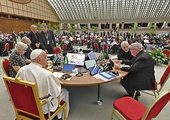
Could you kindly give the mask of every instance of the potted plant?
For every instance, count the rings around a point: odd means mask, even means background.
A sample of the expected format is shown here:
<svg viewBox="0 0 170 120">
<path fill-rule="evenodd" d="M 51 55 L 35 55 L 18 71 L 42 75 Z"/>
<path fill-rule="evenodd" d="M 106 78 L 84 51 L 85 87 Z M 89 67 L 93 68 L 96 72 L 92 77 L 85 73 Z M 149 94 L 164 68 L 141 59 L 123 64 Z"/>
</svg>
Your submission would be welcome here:
<svg viewBox="0 0 170 120">
<path fill-rule="evenodd" d="M 71 25 L 69 29 L 69 30 L 72 34 L 73 36 L 75 32 L 75 28 L 74 25 Z"/>
<path fill-rule="evenodd" d="M 150 24 L 149 27 L 149 33 L 151 37 L 156 31 L 157 27 L 155 24 Z"/>
<path fill-rule="evenodd" d="M 85 34 L 87 30 L 87 27 L 86 26 L 82 26 L 82 32 Z"/>
<path fill-rule="evenodd" d="M 42 30 L 41 29 L 41 23 L 39 21 L 37 24 L 38 29 L 37 27 L 38 31 Z"/>
<path fill-rule="evenodd" d="M 136 33 L 136 32 L 138 28 L 138 23 L 134 23 L 129 27 L 131 30 L 132 35 L 133 34 Z"/>
<path fill-rule="evenodd" d="M 91 31 L 92 29 L 92 33 L 96 34 L 99 29 L 98 27 L 94 26 L 92 26 Z"/>
<path fill-rule="evenodd" d="M 155 62 L 155 64 L 162 64 L 163 63 L 167 60 L 166 55 L 161 51 L 163 50 L 155 49 L 157 50 L 152 50 L 148 53 L 151 55 Z"/>
<path fill-rule="evenodd" d="M 57 25 L 55 24 L 54 23 L 53 28 L 56 32 L 60 32 L 60 27 L 58 23 Z"/>
</svg>

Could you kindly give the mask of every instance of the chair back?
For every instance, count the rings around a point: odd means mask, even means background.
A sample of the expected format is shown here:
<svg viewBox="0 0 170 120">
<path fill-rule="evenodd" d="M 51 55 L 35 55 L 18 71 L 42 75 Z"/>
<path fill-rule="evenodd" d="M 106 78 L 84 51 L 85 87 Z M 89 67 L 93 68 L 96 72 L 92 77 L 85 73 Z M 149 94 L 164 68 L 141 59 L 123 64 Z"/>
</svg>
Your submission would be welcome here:
<svg viewBox="0 0 170 120">
<path fill-rule="evenodd" d="M 9 94 L 15 110 L 16 116 L 18 118 L 22 118 L 20 117 L 25 116 L 27 117 L 35 120 L 38 119 L 44 120 L 44 119 L 40 117 L 44 116 L 40 102 L 39 97 L 38 89 L 36 84 L 34 83 L 22 80 L 9 77 L 5 76 L 4 75 L 3 79 Z"/>
<path fill-rule="evenodd" d="M 14 40 L 12 48 L 13 50 L 16 46 L 16 42 Z"/>
<path fill-rule="evenodd" d="M 108 45 L 107 44 L 103 44 L 103 50 L 108 50 Z"/>
<path fill-rule="evenodd" d="M 162 52 L 168 57 L 166 58 L 170 58 L 170 50 L 166 49 L 165 48 Z"/>
<path fill-rule="evenodd" d="M 94 50 L 98 52 L 99 52 L 99 45 L 96 43 L 94 43 Z"/>
<path fill-rule="evenodd" d="M 76 45 L 77 41 L 75 38 L 73 41 L 74 45 Z"/>
<path fill-rule="evenodd" d="M 157 116 L 168 102 L 170 99 L 170 90 L 166 90 L 168 91 L 164 91 L 161 95 L 159 95 L 156 99 L 151 105 L 152 106 L 149 106 L 145 113 L 143 118 L 141 119 L 144 120 L 151 120 L 153 118 L 157 117 Z"/>
<path fill-rule="evenodd" d="M 67 44 L 65 44 L 62 46 L 62 50 L 64 50 L 64 52 L 67 48 Z"/>
<path fill-rule="evenodd" d="M 103 51 L 106 51 L 108 54 L 108 45 L 107 44 L 103 44 Z"/>
<path fill-rule="evenodd" d="M 5 75 L 8 76 L 9 76 L 9 60 L 5 58 L 6 59 L 2 59 L 1 64 L 2 69 Z"/>
<path fill-rule="evenodd" d="M 54 51 L 53 52 L 54 54 L 58 54 L 61 53 L 61 48 L 59 47 L 55 47 Z"/>
<path fill-rule="evenodd" d="M 6 43 L 5 46 L 4 51 L 8 51 L 9 49 L 9 43 Z"/>
<path fill-rule="evenodd" d="M 170 76 L 170 65 L 168 65 L 168 66 L 164 72 L 160 80 L 159 84 L 162 86 L 164 86 L 164 85 L 169 78 Z"/>
</svg>

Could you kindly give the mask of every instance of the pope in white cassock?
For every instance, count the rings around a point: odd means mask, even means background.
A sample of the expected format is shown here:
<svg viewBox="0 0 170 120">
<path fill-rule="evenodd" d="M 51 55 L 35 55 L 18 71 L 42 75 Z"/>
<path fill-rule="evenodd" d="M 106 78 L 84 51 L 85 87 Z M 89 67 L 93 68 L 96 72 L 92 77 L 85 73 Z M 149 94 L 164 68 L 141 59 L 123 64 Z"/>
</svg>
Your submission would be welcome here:
<svg viewBox="0 0 170 120">
<path fill-rule="evenodd" d="M 46 52 L 40 49 L 36 49 L 31 53 L 30 57 L 31 59 L 31 63 L 28 65 L 21 67 L 16 76 L 16 78 L 19 77 L 22 79 L 32 82 L 37 83 L 38 88 L 40 97 L 46 96 L 47 95 L 51 95 L 51 103 L 53 103 L 54 104 L 50 104 L 50 111 L 53 112 L 57 109 L 58 105 L 58 100 L 57 98 L 60 94 L 60 99 L 66 101 L 67 105 L 66 111 L 67 113 L 66 117 L 68 116 L 69 110 L 69 93 L 65 88 L 61 89 L 61 84 L 59 80 L 49 71 L 45 69 L 47 62 L 47 57 Z M 47 114 L 48 112 L 47 104 L 42 107 L 43 109 L 44 114 Z M 62 119 L 62 110 L 58 115 L 58 119 Z M 61 95 L 60 93 L 61 91 Z"/>
</svg>

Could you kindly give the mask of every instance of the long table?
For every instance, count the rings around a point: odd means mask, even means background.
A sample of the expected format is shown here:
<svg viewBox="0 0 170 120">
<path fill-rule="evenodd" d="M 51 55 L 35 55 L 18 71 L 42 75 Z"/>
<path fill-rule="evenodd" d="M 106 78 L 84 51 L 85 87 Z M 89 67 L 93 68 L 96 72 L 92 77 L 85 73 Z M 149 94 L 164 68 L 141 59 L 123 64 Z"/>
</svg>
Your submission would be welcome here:
<svg viewBox="0 0 170 120">
<path fill-rule="evenodd" d="M 111 71 L 117 71 L 119 72 L 119 76 L 118 76 L 115 78 L 111 80 L 106 81 L 100 80 L 102 79 L 97 79 L 93 77 L 88 73 L 82 74 L 84 75 L 80 77 L 74 76 L 69 80 L 64 80 L 60 79 L 60 80 L 63 84 L 65 86 L 85 86 L 98 85 L 98 89 L 97 100 L 98 105 L 102 105 L 102 100 L 100 100 L 100 85 L 103 84 L 114 81 L 119 80 L 126 76 L 128 73 L 128 72 L 120 70 L 114 69 Z"/>
</svg>

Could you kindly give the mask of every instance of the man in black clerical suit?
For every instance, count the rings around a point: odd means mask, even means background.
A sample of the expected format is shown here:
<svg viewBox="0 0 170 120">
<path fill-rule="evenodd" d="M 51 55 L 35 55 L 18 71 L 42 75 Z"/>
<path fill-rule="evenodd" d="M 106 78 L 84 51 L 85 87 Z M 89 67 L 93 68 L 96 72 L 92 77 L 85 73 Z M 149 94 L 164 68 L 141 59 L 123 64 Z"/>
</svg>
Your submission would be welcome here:
<svg viewBox="0 0 170 120">
<path fill-rule="evenodd" d="M 30 55 L 33 50 L 34 49 L 30 46 L 31 44 L 31 42 L 29 38 L 25 36 L 24 36 L 21 41 L 26 44 L 27 44 L 28 47 L 25 53 L 23 54 L 27 57 L 26 58 L 30 60 Z"/>
<path fill-rule="evenodd" d="M 117 57 L 118 55 L 118 60 L 131 60 L 133 57 L 131 54 L 129 47 L 129 43 L 127 41 L 123 41 L 121 44 L 121 49 L 120 47 Z"/>
<path fill-rule="evenodd" d="M 40 42 L 41 36 L 40 34 L 37 30 L 37 26 L 33 24 L 32 26 L 31 24 L 30 30 L 31 28 L 31 32 L 27 34 L 27 36 L 31 41 L 31 46 L 33 49 L 37 49 L 37 48 L 45 50 L 44 46 L 40 43 L 41 41 Z"/>
<path fill-rule="evenodd" d="M 46 23 L 42 23 L 41 25 L 42 31 L 40 32 L 41 36 L 42 40 L 41 38 L 41 43 L 42 43 L 45 49 L 46 53 L 51 54 L 53 54 L 54 46 L 55 48 L 56 44 L 55 38 L 53 32 L 54 31 L 48 30 Z"/>
<path fill-rule="evenodd" d="M 131 54 L 134 56 L 133 60 L 129 61 L 125 60 L 120 60 L 116 61 L 117 63 L 128 64 L 131 66 L 129 67 L 121 67 L 115 63 L 115 68 L 123 70 L 129 72 L 127 76 L 124 77 L 121 81 L 122 86 L 124 87 L 127 92 L 129 96 L 133 97 L 135 90 L 151 90 L 154 86 L 155 82 L 154 67 L 154 61 L 150 55 L 146 52 L 143 52 L 142 49 L 142 44 L 138 43 L 132 43 L 130 47 Z M 138 96 L 140 96 L 140 94 L 138 91 L 135 99 L 138 99 Z"/>
</svg>

